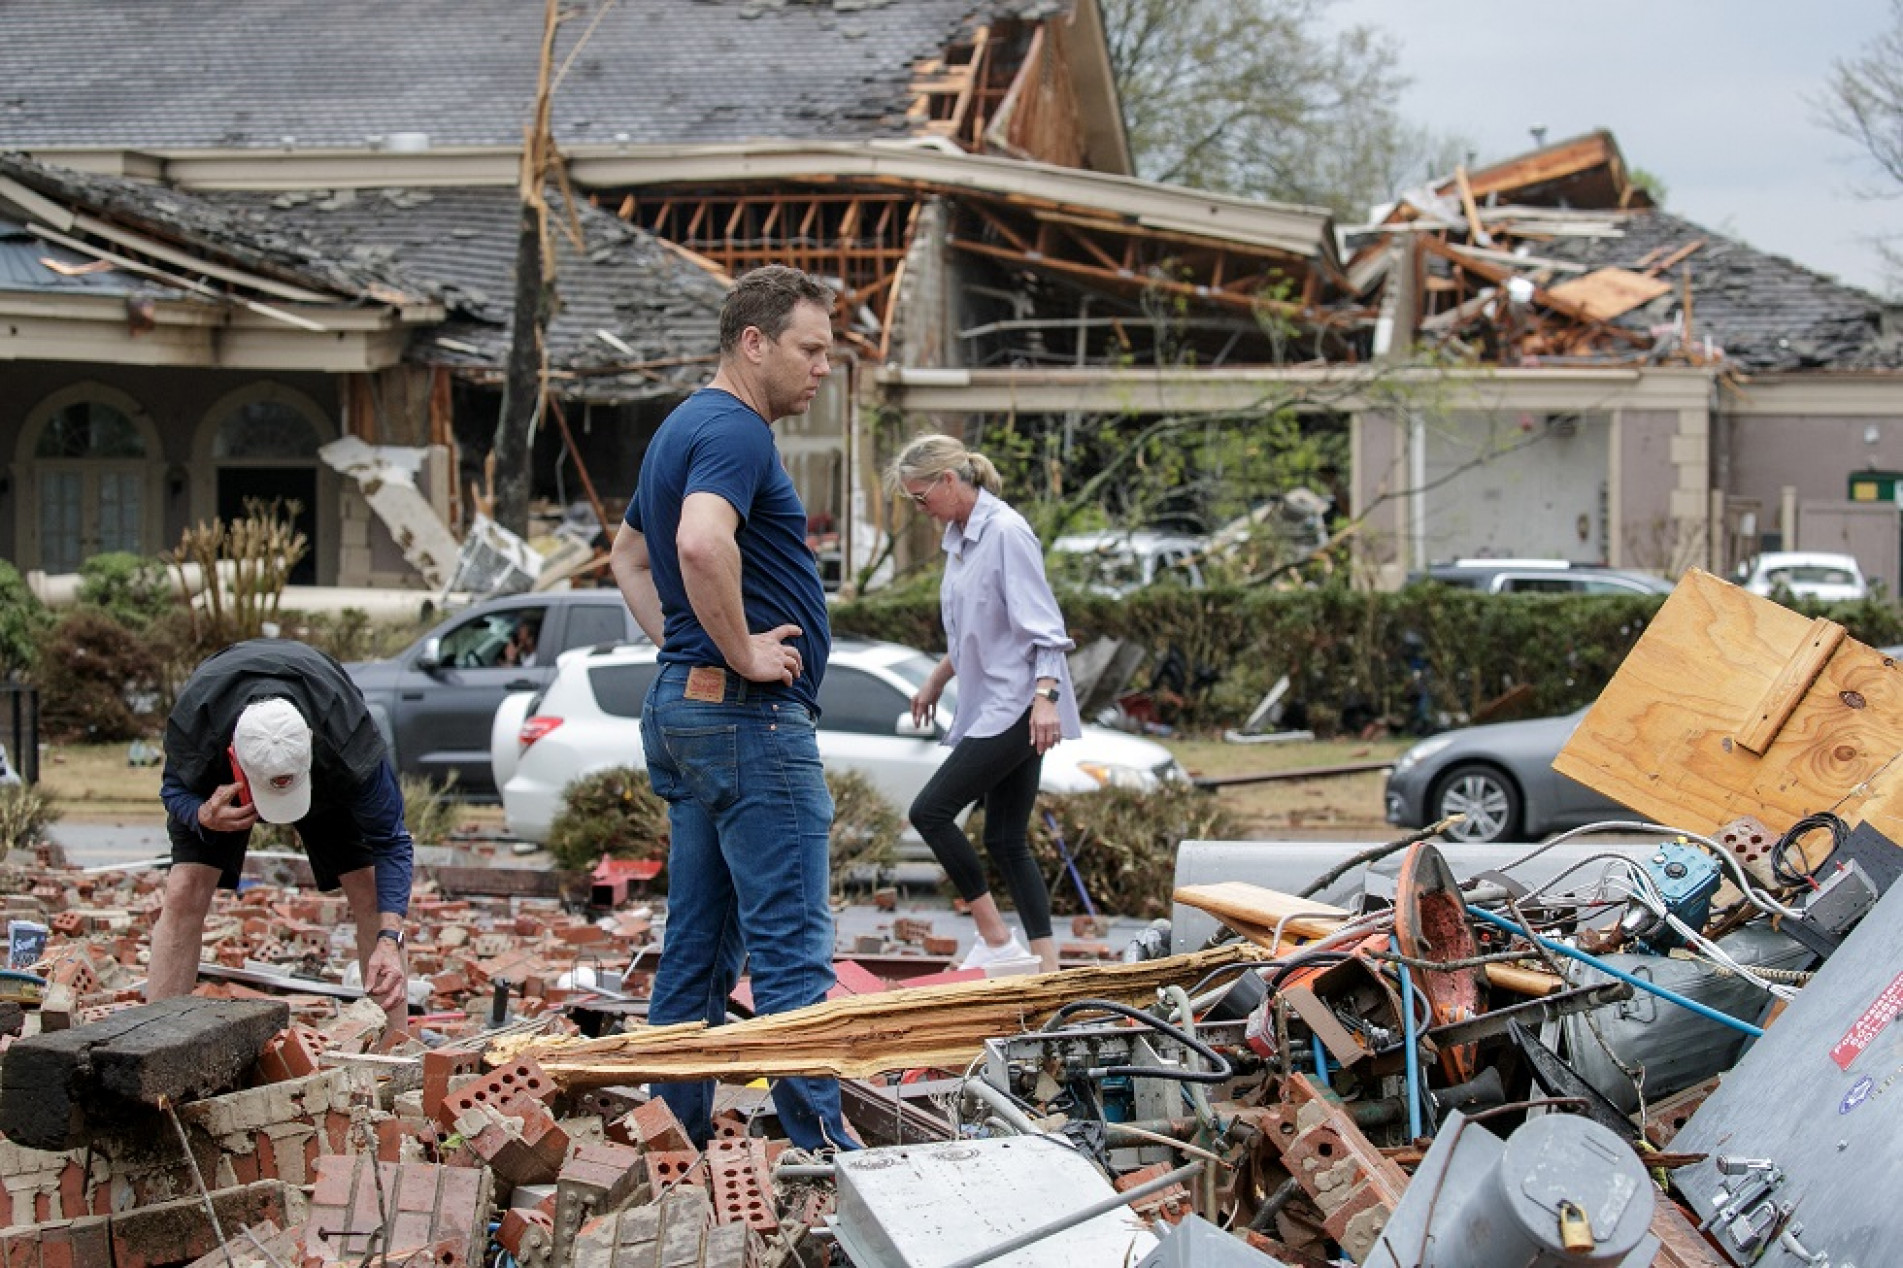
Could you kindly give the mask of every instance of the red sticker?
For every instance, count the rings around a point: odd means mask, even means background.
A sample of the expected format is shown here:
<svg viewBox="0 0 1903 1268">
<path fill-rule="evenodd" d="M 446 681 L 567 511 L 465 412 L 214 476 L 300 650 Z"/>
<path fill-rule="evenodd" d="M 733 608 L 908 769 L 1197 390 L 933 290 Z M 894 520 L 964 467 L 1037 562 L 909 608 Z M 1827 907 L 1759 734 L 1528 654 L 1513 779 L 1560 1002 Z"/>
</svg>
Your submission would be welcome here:
<svg viewBox="0 0 1903 1268">
<path fill-rule="evenodd" d="M 1899 1014 L 1903 1014 L 1903 974 L 1899 974 L 1850 1028 L 1831 1051 L 1831 1059 L 1842 1069 L 1847 1070 L 1854 1061 Z"/>
</svg>

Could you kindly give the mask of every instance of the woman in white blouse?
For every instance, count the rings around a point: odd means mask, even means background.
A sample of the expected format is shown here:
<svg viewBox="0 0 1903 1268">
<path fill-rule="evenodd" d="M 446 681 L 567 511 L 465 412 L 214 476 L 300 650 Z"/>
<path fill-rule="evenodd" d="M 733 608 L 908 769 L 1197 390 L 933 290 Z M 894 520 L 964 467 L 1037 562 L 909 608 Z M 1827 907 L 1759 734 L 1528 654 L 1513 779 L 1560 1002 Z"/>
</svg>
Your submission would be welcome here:
<svg viewBox="0 0 1903 1268">
<path fill-rule="evenodd" d="M 1025 519 L 997 496 L 1002 484 L 993 463 L 952 437 L 930 433 L 911 442 L 887 471 L 887 484 L 944 527 L 942 545 L 947 557 L 941 589 L 941 612 L 949 651 L 910 703 L 916 723 L 928 724 L 947 683 L 957 674 L 960 684 L 954 717 L 943 741 L 954 749 L 909 809 L 909 818 L 935 854 L 975 918 L 979 935 L 960 967 L 1004 967 L 1034 959 L 1044 972 L 1058 968 L 1048 892 L 1028 845 L 1028 827 L 1037 794 L 1043 753 L 1063 738 L 1077 738 L 1081 725 L 1065 655 L 1074 647 L 1044 572 L 1042 547 Z M 957 821 L 967 807 L 983 801 L 985 846 L 1003 876 L 1029 942 L 1028 950 L 1006 926 L 989 891 L 981 860 Z"/>
</svg>

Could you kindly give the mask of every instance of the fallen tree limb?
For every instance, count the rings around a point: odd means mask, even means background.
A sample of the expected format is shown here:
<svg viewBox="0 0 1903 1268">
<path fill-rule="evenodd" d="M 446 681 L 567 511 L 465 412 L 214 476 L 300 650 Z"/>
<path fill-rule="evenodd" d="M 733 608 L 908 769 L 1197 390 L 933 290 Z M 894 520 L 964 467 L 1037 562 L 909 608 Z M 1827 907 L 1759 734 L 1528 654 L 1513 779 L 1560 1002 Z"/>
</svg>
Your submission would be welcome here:
<svg viewBox="0 0 1903 1268">
<path fill-rule="evenodd" d="M 527 1056 L 567 1089 L 579 1089 L 643 1081 L 715 1078 L 731 1081 L 799 1075 L 869 1078 L 892 1070 L 920 1067 L 961 1068 L 980 1052 L 985 1039 L 1032 1029 L 1069 1001 L 1094 997 L 1147 1004 L 1162 986 L 1191 984 L 1221 965 L 1262 958 L 1254 947 L 1238 945 L 1157 960 L 899 990 L 832 1000 L 798 1010 L 711 1028 L 700 1022 L 650 1028 L 592 1040 L 541 1037 L 508 1039 L 492 1045 L 485 1058 L 493 1065 Z"/>
</svg>

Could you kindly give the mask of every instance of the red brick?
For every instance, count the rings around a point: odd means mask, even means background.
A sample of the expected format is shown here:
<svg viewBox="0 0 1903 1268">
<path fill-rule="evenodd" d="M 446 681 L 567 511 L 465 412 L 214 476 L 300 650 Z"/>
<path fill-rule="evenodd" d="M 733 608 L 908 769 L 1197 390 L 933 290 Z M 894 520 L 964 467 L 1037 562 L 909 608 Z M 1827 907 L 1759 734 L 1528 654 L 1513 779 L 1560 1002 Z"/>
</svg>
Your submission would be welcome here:
<svg viewBox="0 0 1903 1268">
<path fill-rule="evenodd" d="M 391 1250 L 449 1247 L 467 1263 L 486 1246 L 491 1179 L 487 1172 L 422 1163 L 377 1164 L 360 1155 L 333 1155 L 320 1159 L 306 1227 L 304 1256 L 321 1261 L 358 1259 L 370 1248 L 370 1240 L 383 1223 L 377 1199 L 380 1186 L 386 1208 L 396 1213 L 391 1234 Z"/>
<path fill-rule="evenodd" d="M 765 1142 L 756 1137 L 711 1141 L 706 1155 L 716 1220 L 721 1223 L 743 1223 L 763 1233 L 776 1232 L 779 1226 L 773 1199 L 772 1182 L 765 1155 Z"/>
<path fill-rule="evenodd" d="M 929 936 L 922 940 L 922 946 L 925 953 L 930 956 L 941 957 L 949 957 L 955 955 L 958 950 L 958 939 L 949 937 Z"/>
<path fill-rule="evenodd" d="M 618 1125 L 626 1134 L 627 1142 L 645 1151 L 696 1152 L 683 1127 L 664 1100 L 655 1097 L 620 1120 Z"/>
<path fill-rule="evenodd" d="M 486 1100 L 477 1102 L 458 1117 L 455 1126 L 470 1148 L 506 1182 L 514 1186 L 548 1183 L 554 1181 L 569 1147 L 568 1137 L 540 1102 L 520 1097 L 505 1112 Z"/>
<path fill-rule="evenodd" d="M 504 1213 L 494 1236 L 495 1241 L 506 1251 L 520 1262 L 527 1260 L 530 1249 L 524 1243 L 531 1240 L 536 1229 L 552 1237 L 554 1220 L 545 1213 L 533 1209 L 512 1208 Z"/>
<path fill-rule="evenodd" d="M 326 1046 L 322 1035 L 312 1028 L 304 1025 L 294 1025 L 280 1032 L 267 1042 L 258 1060 L 258 1072 L 265 1082 L 283 1082 L 315 1074 L 319 1068 L 319 1057 Z"/>
<path fill-rule="evenodd" d="M 475 1051 L 431 1050 L 422 1057 L 423 1085 L 422 1107 L 425 1115 L 435 1121 L 443 1121 L 441 1109 L 454 1075 L 478 1073 L 481 1067 L 480 1053 Z"/>
<path fill-rule="evenodd" d="M 649 1183 L 654 1190 L 679 1183 L 694 1184 L 704 1183 L 707 1174 L 698 1151 L 649 1150 L 646 1155 Z"/>
<path fill-rule="evenodd" d="M 583 1188 L 597 1194 L 596 1207 L 615 1205 L 635 1188 L 646 1175 L 642 1152 L 632 1147 L 608 1143 L 585 1143 L 576 1145 L 557 1177 L 557 1184 Z"/>
<path fill-rule="evenodd" d="M 892 930 L 894 939 L 901 942 L 917 944 L 933 934 L 933 924 L 930 920 L 910 917 L 901 917 L 894 920 Z"/>
</svg>

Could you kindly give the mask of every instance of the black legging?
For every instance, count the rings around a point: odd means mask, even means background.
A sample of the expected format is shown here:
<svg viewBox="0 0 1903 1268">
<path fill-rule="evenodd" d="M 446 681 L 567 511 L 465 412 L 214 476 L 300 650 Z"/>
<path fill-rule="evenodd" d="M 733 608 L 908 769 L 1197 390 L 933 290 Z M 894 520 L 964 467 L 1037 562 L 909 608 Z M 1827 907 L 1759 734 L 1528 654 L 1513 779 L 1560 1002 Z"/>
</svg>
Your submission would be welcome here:
<svg viewBox="0 0 1903 1268">
<path fill-rule="evenodd" d="M 1010 728 L 995 736 L 961 739 L 912 804 L 908 816 L 944 868 L 959 893 L 968 903 L 990 892 L 980 858 L 958 823 L 958 816 L 972 803 L 983 800 L 985 846 L 1002 874 L 1029 940 L 1051 937 L 1050 902 L 1047 888 L 1029 850 L 1028 827 L 1040 780 L 1042 757 L 1030 744 L 1029 708 Z"/>
</svg>

